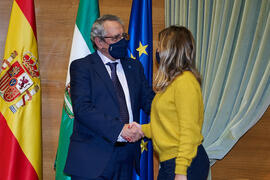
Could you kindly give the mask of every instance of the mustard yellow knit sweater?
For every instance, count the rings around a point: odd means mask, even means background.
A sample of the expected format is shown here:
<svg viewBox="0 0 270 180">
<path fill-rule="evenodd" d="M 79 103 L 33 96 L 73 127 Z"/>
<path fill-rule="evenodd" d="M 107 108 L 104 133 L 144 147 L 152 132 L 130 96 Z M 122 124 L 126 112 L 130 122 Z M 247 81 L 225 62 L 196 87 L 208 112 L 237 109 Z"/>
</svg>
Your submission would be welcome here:
<svg viewBox="0 0 270 180">
<path fill-rule="evenodd" d="M 197 147 L 202 143 L 203 137 L 201 133 L 203 118 L 203 113 L 204 109 L 200 85 L 193 74 L 187 70 L 184 73 L 180 75 L 167 87 L 165 91 L 161 93 L 157 93 L 152 103 L 151 112 L 151 119 L 149 124 L 142 125 L 142 131 L 144 132 L 145 136 L 152 139 L 154 149 L 159 155 L 160 162 L 162 162 L 176 157 L 176 163 L 175 174 L 180 174 L 187 175 L 187 169 L 190 165 L 197 152 Z"/>
</svg>

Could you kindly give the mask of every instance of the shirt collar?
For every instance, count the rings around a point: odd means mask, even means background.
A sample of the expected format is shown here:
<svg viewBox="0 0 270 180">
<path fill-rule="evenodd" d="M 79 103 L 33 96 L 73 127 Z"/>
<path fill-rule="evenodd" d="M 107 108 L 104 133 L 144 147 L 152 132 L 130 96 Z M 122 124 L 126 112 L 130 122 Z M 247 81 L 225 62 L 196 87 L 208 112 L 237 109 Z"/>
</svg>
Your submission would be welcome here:
<svg viewBox="0 0 270 180">
<path fill-rule="evenodd" d="M 119 64 L 121 64 L 120 59 L 118 59 L 114 61 L 111 60 L 100 52 L 98 49 L 97 52 L 101 59 L 106 66 L 107 63 L 111 63 L 116 62 Z"/>
</svg>

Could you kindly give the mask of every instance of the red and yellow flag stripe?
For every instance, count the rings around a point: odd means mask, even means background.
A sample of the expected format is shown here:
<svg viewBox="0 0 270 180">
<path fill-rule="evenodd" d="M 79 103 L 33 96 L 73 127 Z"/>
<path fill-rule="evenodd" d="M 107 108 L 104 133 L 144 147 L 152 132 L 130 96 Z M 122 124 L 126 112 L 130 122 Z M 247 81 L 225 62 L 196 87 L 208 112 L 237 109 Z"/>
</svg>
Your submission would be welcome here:
<svg viewBox="0 0 270 180">
<path fill-rule="evenodd" d="M 34 5 L 34 0 L 14 0 L 11 14 L 5 48 L 4 59 L 0 76 L 0 90 L 0 147 L 1 151 L 0 156 L 0 179 L 10 180 L 17 179 L 31 180 L 38 179 L 42 179 L 42 153 L 41 130 L 41 95 L 38 57 L 37 36 L 36 29 Z"/>
</svg>

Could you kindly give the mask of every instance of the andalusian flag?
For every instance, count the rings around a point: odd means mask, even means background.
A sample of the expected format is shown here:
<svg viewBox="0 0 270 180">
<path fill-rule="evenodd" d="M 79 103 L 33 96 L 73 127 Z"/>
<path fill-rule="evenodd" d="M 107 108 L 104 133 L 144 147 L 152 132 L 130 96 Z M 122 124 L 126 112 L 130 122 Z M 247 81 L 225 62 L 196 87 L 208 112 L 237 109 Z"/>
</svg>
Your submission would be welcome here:
<svg viewBox="0 0 270 180">
<path fill-rule="evenodd" d="M 41 101 L 40 78 L 37 45 L 37 37 L 35 19 L 34 0 L 14 0 L 11 14 L 10 21 L 5 48 L 4 58 L 0 75 L 0 152 L 0 180 L 16 180 L 20 179 L 27 180 L 42 179 L 41 122 Z"/>
<path fill-rule="evenodd" d="M 152 71 L 153 67 L 152 62 L 153 47 L 152 23 L 152 0 L 133 0 L 131 13 L 130 17 L 129 28 L 130 41 L 129 42 L 129 54 L 131 58 L 140 60 L 144 68 L 144 72 L 150 86 L 152 86 Z M 153 153 L 152 142 L 146 138 L 141 141 L 141 149 L 140 172 L 140 177 L 134 174 L 133 179 L 140 180 L 138 179 L 145 180 L 153 180 Z M 149 117 L 141 110 L 140 119 L 140 124 L 149 123 Z"/>
<path fill-rule="evenodd" d="M 90 37 L 91 28 L 93 23 L 99 16 L 99 11 L 98 0 L 80 0 L 77 16 L 72 45 L 69 64 L 74 60 L 84 57 L 94 52 L 94 49 L 91 42 Z M 64 98 L 64 103 L 62 113 L 62 118 L 60 130 L 58 148 L 55 162 L 56 176 L 56 180 L 71 179 L 70 177 L 63 173 L 67 156 L 68 149 L 70 141 L 70 137 L 72 133 L 73 129 L 73 125 L 74 117 L 72 109 L 70 94 L 70 88 L 69 83 L 70 79 L 69 74 L 69 70 L 68 70 L 66 82 L 66 86 Z"/>
</svg>

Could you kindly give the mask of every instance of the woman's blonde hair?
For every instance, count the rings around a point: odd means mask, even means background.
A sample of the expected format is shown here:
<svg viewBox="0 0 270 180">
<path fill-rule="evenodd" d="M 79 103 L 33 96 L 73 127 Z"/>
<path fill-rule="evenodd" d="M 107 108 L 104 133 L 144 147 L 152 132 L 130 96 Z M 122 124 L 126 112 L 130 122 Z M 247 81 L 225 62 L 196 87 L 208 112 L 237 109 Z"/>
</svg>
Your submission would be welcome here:
<svg viewBox="0 0 270 180">
<path fill-rule="evenodd" d="M 164 91 L 169 84 L 179 75 L 186 71 L 191 71 L 197 79 L 201 85 L 201 79 L 199 73 L 195 67 L 195 57 L 196 53 L 195 46 L 195 42 L 191 32 L 186 28 L 182 26 L 171 26 L 166 28 L 159 33 L 159 44 L 158 49 L 160 57 L 160 62 L 158 70 L 154 82 L 154 88 L 156 92 Z"/>
</svg>

